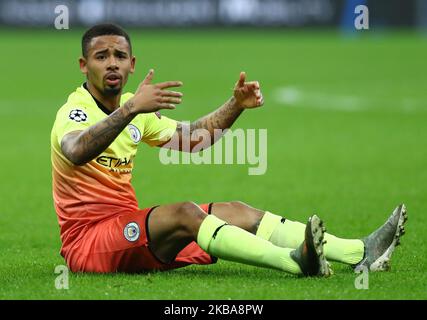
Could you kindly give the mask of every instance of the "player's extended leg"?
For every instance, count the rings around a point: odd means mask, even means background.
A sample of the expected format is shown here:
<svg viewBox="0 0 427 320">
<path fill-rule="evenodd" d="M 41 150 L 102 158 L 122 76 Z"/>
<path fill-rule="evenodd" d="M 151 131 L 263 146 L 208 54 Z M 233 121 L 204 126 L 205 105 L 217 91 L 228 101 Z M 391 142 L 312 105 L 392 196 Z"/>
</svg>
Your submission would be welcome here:
<svg viewBox="0 0 427 320">
<path fill-rule="evenodd" d="M 384 225 L 379 228 L 369 236 L 362 239 L 343 239 L 327 233 L 325 235 L 326 244 L 324 246 L 325 258 L 349 264 L 357 268 L 361 266 L 366 266 L 372 271 L 388 270 L 389 266 L 389 260 L 395 248 L 400 243 L 400 238 L 404 233 L 404 224 L 407 219 L 406 209 L 404 205 L 400 205 L 394 211 Z M 304 235 L 304 224 L 286 219 L 268 212 L 266 212 L 260 223 L 259 227 L 256 234 L 260 237 L 266 239 L 279 246 L 293 248 L 297 247 Z"/>
<path fill-rule="evenodd" d="M 200 207 L 190 202 L 161 206 L 154 209 L 148 219 L 149 245 L 154 255 L 160 260 L 166 263 L 171 262 L 182 249 L 192 241 L 196 241 L 201 248 L 210 254 L 222 259 L 258 266 L 272 268 L 296 274 L 328 276 L 330 272 L 323 254 L 323 230 L 321 221 L 315 215 L 310 219 L 305 232 L 306 236 L 297 249 L 283 248 L 274 245 L 270 242 L 260 238 L 238 227 L 229 224 L 213 215 L 206 215 Z"/>
<path fill-rule="evenodd" d="M 404 232 L 403 224 L 406 222 L 406 208 L 401 204 L 393 213 L 387 222 L 380 228 L 369 236 L 363 239 L 346 239 L 340 238 L 328 233 L 325 233 L 326 244 L 324 246 L 324 251 L 326 258 L 332 260 L 356 266 L 367 266 L 372 270 L 385 270 L 389 268 L 389 260 L 394 249 L 399 242 L 400 237 Z M 228 223 L 238 226 L 260 237 L 269 241 L 278 246 L 288 248 L 297 248 L 304 239 L 304 233 L 306 225 L 296 221 L 292 221 L 271 213 L 259 210 L 239 201 L 231 201 L 233 202 L 214 203 L 211 208 L 211 213 L 217 216 Z"/>
<path fill-rule="evenodd" d="M 293 221 L 273 214 L 269 212 L 266 212 L 255 235 L 270 241 L 275 245 L 283 247 L 296 248 L 304 235 L 304 224 L 297 221 Z M 362 241 L 358 239 L 345 239 L 339 238 L 329 233 L 325 233 L 325 238 L 326 242 L 324 246 L 324 252 L 327 259 L 353 265 L 361 261 L 364 255 L 364 245 Z"/>
</svg>

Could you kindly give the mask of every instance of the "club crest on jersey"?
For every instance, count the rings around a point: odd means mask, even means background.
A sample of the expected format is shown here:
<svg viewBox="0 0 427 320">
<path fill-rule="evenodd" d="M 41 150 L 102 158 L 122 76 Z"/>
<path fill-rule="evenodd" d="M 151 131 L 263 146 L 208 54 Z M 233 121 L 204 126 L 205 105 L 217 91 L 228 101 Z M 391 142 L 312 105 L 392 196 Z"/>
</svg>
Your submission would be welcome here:
<svg viewBox="0 0 427 320">
<path fill-rule="evenodd" d="M 132 139 L 134 143 L 138 143 L 141 139 L 141 133 L 138 128 L 134 125 L 133 124 L 129 124 L 128 127 L 130 133 L 131 139 Z"/>
<path fill-rule="evenodd" d="M 139 225 L 135 222 L 131 222 L 127 224 L 124 229 L 124 235 L 127 240 L 131 242 L 134 242 L 138 240 L 140 233 Z"/>
<path fill-rule="evenodd" d="M 88 117 L 87 117 L 86 113 L 85 113 L 80 109 L 75 109 L 70 112 L 69 117 L 72 120 L 78 122 L 84 122 L 86 121 Z"/>
</svg>

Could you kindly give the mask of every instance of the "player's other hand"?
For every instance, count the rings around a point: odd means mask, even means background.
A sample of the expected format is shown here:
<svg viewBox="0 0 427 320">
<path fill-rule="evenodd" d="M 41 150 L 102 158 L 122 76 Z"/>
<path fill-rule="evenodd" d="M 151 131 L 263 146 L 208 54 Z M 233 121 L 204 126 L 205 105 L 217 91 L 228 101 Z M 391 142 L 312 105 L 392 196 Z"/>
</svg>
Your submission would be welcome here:
<svg viewBox="0 0 427 320">
<path fill-rule="evenodd" d="M 148 113 L 155 112 L 162 109 L 175 109 L 176 105 L 181 103 L 183 94 L 179 92 L 168 90 L 168 88 L 179 87 L 184 84 L 180 81 L 170 81 L 154 84 L 151 83 L 154 75 L 154 70 L 151 69 L 139 86 L 132 99 L 133 104 L 132 108 L 134 113 Z"/>
<path fill-rule="evenodd" d="M 260 86 L 258 81 L 245 82 L 246 78 L 245 72 L 241 72 L 240 77 L 234 88 L 234 97 L 238 106 L 244 108 L 254 108 L 262 106 L 264 102 L 263 96 L 260 90 Z"/>
</svg>

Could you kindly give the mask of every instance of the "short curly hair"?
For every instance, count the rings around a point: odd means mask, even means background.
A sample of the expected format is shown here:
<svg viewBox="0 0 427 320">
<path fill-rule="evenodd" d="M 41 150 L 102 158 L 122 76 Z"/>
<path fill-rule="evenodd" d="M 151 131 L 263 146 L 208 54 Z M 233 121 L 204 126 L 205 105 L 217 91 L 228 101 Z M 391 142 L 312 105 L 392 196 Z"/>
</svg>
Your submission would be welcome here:
<svg viewBox="0 0 427 320">
<path fill-rule="evenodd" d="M 92 27 L 85 32 L 82 38 L 82 55 L 87 58 L 88 51 L 88 47 L 91 40 L 96 37 L 106 35 L 112 35 L 123 36 L 127 41 L 129 45 L 130 50 L 130 54 L 132 54 L 132 50 L 131 41 L 129 36 L 125 30 L 119 26 L 114 24 L 107 23 L 105 24 L 99 24 Z"/>
</svg>

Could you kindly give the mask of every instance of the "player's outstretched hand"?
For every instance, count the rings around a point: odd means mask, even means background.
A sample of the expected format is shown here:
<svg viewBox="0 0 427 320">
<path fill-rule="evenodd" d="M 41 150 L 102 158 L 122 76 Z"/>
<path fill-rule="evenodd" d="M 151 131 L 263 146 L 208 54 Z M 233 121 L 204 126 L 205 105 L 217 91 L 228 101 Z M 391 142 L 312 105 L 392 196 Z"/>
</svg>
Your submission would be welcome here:
<svg viewBox="0 0 427 320">
<path fill-rule="evenodd" d="M 180 92 L 165 90 L 172 87 L 179 87 L 183 85 L 181 81 L 170 81 L 152 84 L 152 80 L 154 75 L 154 71 L 152 68 L 136 90 L 134 97 L 132 97 L 133 107 L 133 112 L 138 113 L 146 113 L 155 112 L 162 109 L 175 109 L 176 105 L 181 103 L 183 94 Z"/>
<path fill-rule="evenodd" d="M 238 105 L 243 108 L 254 108 L 262 106 L 264 102 L 263 96 L 260 90 L 260 86 L 258 81 L 245 82 L 246 78 L 245 72 L 241 72 L 240 77 L 234 88 L 234 97 Z"/>
</svg>

